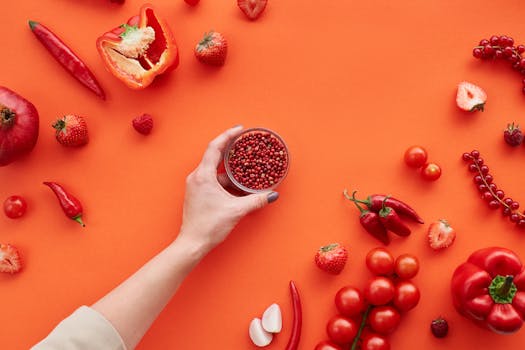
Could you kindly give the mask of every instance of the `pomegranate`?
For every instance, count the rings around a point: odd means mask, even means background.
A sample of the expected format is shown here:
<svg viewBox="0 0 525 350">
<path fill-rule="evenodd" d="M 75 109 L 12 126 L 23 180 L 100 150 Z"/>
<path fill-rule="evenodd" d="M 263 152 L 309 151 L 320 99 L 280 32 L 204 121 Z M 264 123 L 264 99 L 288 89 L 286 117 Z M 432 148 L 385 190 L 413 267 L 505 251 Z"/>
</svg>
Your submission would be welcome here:
<svg viewBox="0 0 525 350">
<path fill-rule="evenodd" d="M 39 124 L 39 116 L 37 111 L 33 104 L 14 92 L 7 88 L 0 86 L 0 166 L 5 166 L 25 154 L 29 153 L 34 147 L 38 138 Z"/>
</svg>

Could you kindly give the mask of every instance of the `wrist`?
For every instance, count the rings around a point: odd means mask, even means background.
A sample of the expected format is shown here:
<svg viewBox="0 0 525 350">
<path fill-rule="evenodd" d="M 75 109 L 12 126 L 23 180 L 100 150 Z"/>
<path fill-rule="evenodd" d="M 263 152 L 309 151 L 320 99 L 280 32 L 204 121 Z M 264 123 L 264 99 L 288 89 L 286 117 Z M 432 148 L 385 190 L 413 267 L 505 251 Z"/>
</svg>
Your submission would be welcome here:
<svg viewBox="0 0 525 350">
<path fill-rule="evenodd" d="M 211 249 L 210 244 L 194 238 L 195 235 L 193 235 L 186 230 L 182 228 L 177 237 L 171 244 L 171 246 L 177 248 L 178 252 L 183 252 L 190 257 L 196 260 L 197 262 L 204 258 Z"/>
</svg>

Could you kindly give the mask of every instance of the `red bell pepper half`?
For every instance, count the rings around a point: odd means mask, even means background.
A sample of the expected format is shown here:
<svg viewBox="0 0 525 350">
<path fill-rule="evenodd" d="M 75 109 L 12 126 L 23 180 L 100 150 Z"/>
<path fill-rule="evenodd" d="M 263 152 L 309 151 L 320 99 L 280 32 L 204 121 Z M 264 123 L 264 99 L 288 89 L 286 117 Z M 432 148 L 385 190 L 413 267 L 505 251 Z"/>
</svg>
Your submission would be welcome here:
<svg viewBox="0 0 525 350">
<path fill-rule="evenodd" d="M 130 88 L 137 89 L 143 89 L 152 83 L 155 77 L 178 66 L 179 60 L 178 50 L 172 33 L 167 24 L 156 15 L 152 5 L 146 4 L 140 10 L 140 14 L 130 18 L 128 22 L 102 35 L 97 41 L 97 48 L 107 69 Z"/>
<path fill-rule="evenodd" d="M 497 333 L 506 334 L 518 331 L 524 322 L 525 312 L 525 269 L 517 255 L 508 249 L 496 247 L 492 247 L 479 250 L 473 253 L 466 262 L 460 265 L 453 274 L 451 286 L 454 306 L 461 314 L 483 326 L 488 328 Z"/>
</svg>

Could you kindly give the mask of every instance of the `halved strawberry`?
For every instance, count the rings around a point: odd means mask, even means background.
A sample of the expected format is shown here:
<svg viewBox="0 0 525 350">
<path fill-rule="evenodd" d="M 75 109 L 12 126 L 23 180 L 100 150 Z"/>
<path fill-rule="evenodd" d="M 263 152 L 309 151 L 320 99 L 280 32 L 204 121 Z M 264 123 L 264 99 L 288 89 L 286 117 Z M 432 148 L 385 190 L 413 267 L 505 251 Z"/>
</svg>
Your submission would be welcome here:
<svg viewBox="0 0 525 350">
<path fill-rule="evenodd" d="M 0 272 L 13 274 L 21 270 L 22 266 L 20 257 L 17 249 L 13 246 L 9 244 L 0 244 Z"/>
<path fill-rule="evenodd" d="M 443 249 L 449 247 L 454 241 L 456 237 L 456 232 L 449 224 L 446 220 L 440 219 L 430 225 L 428 232 L 428 236 L 430 247 L 435 250 Z"/>
<path fill-rule="evenodd" d="M 456 101 L 458 107 L 463 110 L 468 111 L 474 111 L 479 110 L 483 111 L 487 98 L 485 91 L 481 88 L 471 83 L 465 81 L 460 83 L 459 83 L 457 92 Z"/>
<path fill-rule="evenodd" d="M 257 19 L 264 10 L 266 6 L 267 2 L 267 0 L 238 0 L 237 2 L 238 6 L 249 19 L 253 20 Z"/>
</svg>

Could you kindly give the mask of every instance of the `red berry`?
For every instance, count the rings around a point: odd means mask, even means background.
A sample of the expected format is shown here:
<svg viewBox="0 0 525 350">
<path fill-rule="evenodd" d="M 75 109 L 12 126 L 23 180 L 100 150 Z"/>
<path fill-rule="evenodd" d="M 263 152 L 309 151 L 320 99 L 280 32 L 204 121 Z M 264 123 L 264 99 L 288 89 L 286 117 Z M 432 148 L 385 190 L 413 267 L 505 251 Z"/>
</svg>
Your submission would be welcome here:
<svg viewBox="0 0 525 350">
<path fill-rule="evenodd" d="M 473 163 L 471 164 L 470 164 L 468 169 L 469 169 L 470 172 L 476 172 L 478 171 L 478 167 Z"/>
<path fill-rule="evenodd" d="M 479 158 L 480 154 L 481 153 L 477 150 L 472 150 L 474 151 L 471 151 L 470 155 L 475 159 Z"/>
<path fill-rule="evenodd" d="M 481 175 L 478 175 L 474 176 L 473 181 L 474 179 L 475 184 L 483 184 L 483 179 Z"/>
<path fill-rule="evenodd" d="M 466 152 L 467 153 L 463 153 L 462 158 L 465 161 L 469 161 L 471 160 L 471 156 L 470 153 Z"/>
<path fill-rule="evenodd" d="M 521 54 L 525 52 L 525 46 L 523 45 L 518 45 L 517 47 L 517 51 L 520 55 Z"/>
<path fill-rule="evenodd" d="M 504 191 L 502 190 L 499 190 L 495 191 L 495 194 L 497 198 L 502 199 L 504 196 Z"/>
<path fill-rule="evenodd" d="M 491 184 L 493 181 L 493 176 L 489 174 L 487 174 L 486 176 L 485 174 L 485 179 L 486 183 Z"/>
<path fill-rule="evenodd" d="M 436 319 L 434 319 L 431 323 L 430 328 L 433 335 L 437 338 L 445 338 L 448 333 L 448 324 L 446 320 L 440 317 Z"/>
<path fill-rule="evenodd" d="M 511 222 L 515 222 L 515 223 L 519 221 L 520 219 L 520 215 L 516 213 L 512 213 L 514 214 L 511 214 L 509 218 Z"/>
<path fill-rule="evenodd" d="M 473 56 L 476 58 L 481 58 L 483 56 L 483 52 L 482 49 L 478 48 L 474 48 L 473 51 Z"/>
<path fill-rule="evenodd" d="M 488 174 L 489 172 L 489 167 L 486 165 L 484 165 L 480 167 L 480 172 L 484 175 Z"/>
<path fill-rule="evenodd" d="M 489 40 L 485 39 L 483 39 L 479 42 L 479 46 L 485 46 L 489 44 L 490 44 Z"/>
<path fill-rule="evenodd" d="M 499 42 L 499 37 L 495 35 L 493 35 L 489 40 L 491 44 L 491 45 L 496 46 L 498 46 Z"/>
<path fill-rule="evenodd" d="M 148 114 L 144 114 L 142 115 L 137 117 L 133 119 L 132 124 L 136 131 L 140 133 L 141 134 L 146 135 L 150 133 L 153 127 L 153 118 Z"/>
<path fill-rule="evenodd" d="M 519 126 L 519 125 L 512 123 L 513 124 L 508 124 L 506 129 L 504 131 L 504 141 L 509 145 L 513 147 L 516 147 L 521 145 L 523 141 L 524 137 L 524 136 Z"/>
<path fill-rule="evenodd" d="M 512 212 L 512 210 L 510 208 L 504 207 L 503 212 L 502 210 L 502 215 L 505 216 L 509 216 Z"/>
<path fill-rule="evenodd" d="M 489 203 L 489 208 L 492 209 L 499 209 L 500 205 L 499 201 L 495 200 L 491 200 Z"/>
</svg>

